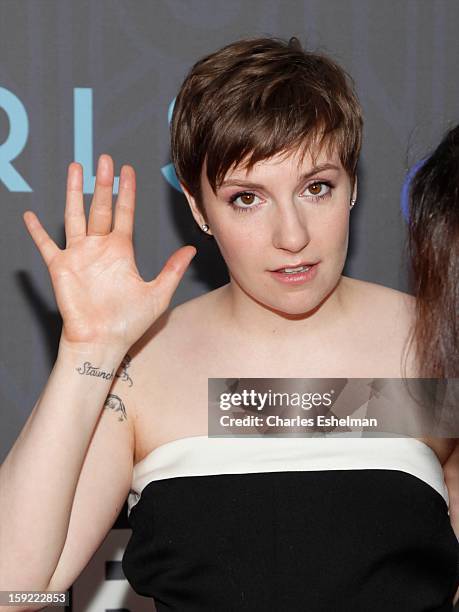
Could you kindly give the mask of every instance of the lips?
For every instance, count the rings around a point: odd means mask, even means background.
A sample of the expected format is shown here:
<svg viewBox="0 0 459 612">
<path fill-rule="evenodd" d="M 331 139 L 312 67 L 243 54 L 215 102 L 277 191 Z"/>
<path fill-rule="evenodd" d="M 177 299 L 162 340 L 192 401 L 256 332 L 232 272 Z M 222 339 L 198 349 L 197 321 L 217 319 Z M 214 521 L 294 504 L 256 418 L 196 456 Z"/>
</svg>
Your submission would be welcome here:
<svg viewBox="0 0 459 612">
<path fill-rule="evenodd" d="M 283 270 L 286 268 L 288 269 L 293 268 L 297 268 L 303 266 L 308 266 L 310 267 L 314 265 L 319 262 L 307 262 L 303 261 L 295 264 L 286 264 L 281 267 L 274 270 L 269 270 L 271 271 L 278 272 Z"/>
<path fill-rule="evenodd" d="M 306 265 L 302 268 L 298 268 L 297 270 L 287 271 L 282 269 L 269 271 L 269 273 L 273 279 L 283 285 L 284 289 L 288 289 L 300 287 L 306 284 L 312 283 L 317 276 L 320 263 L 319 261 L 314 264 Z"/>
</svg>

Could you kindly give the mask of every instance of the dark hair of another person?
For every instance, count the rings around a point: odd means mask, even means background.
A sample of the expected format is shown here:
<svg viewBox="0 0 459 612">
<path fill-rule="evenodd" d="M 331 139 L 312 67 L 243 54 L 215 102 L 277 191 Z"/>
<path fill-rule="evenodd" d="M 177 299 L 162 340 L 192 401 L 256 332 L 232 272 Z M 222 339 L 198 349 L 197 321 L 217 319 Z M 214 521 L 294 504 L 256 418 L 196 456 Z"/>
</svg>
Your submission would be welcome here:
<svg viewBox="0 0 459 612">
<path fill-rule="evenodd" d="M 171 124 L 171 157 L 179 180 L 196 200 L 200 210 L 204 214 L 201 193 L 201 173 L 204 166 L 214 194 L 230 169 L 241 163 L 248 171 L 256 163 L 279 153 L 300 149 L 303 155 L 308 149 L 313 156 L 324 145 L 337 151 L 342 164 L 352 181 L 355 177 L 362 136 L 362 112 L 349 75 L 331 59 L 323 55 L 304 51 L 297 39 L 258 38 L 237 41 L 199 60 L 186 76 L 175 101 Z"/>
<path fill-rule="evenodd" d="M 420 377 L 427 378 L 459 378 L 459 166 L 459 125 L 448 132 L 434 152 L 421 166 L 415 175 L 410 190 L 410 210 L 408 243 L 413 284 L 416 298 L 416 320 L 412 338 L 415 344 Z"/>
</svg>

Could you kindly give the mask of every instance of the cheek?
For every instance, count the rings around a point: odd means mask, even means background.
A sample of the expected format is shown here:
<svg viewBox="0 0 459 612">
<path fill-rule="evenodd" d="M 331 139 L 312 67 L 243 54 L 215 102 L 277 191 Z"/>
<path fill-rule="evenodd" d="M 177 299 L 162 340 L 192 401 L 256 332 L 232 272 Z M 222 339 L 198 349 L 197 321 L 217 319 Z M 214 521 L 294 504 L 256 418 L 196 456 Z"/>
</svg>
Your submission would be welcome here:
<svg viewBox="0 0 459 612">
<path fill-rule="evenodd" d="M 260 228 L 254 227 L 250 228 L 246 227 L 241 227 L 241 224 L 231 224 L 231 227 L 219 227 L 215 234 L 215 239 L 223 256 L 228 263 L 231 261 L 250 261 L 262 252 L 263 234 Z M 242 215 L 252 213 L 239 213 Z"/>
<path fill-rule="evenodd" d="M 322 226 L 318 231 L 316 235 L 321 244 L 328 250 L 334 251 L 339 250 L 346 246 L 348 238 L 349 224 L 349 217 L 347 211 L 345 214 L 341 213 L 331 218 L 327 224 Z"/>
</svg>

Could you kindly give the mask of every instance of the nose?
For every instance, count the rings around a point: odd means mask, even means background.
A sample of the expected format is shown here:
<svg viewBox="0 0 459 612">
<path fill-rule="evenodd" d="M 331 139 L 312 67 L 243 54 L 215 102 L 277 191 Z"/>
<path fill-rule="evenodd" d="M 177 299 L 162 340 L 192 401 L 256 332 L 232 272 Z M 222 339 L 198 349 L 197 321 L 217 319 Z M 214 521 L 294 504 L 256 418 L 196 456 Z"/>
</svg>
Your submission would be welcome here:
<svg viewBox="0 0 459 612">
<path fill-rule="evenodd" d="M 300 252 L 306 247 L 310 240 L 310 235 L 307 226 L 306 220 L 294 203 L 290 202 L 285 206 L 280 206 L 276 207 L 273 235 L 273 244 L 276 248 L 294 252 Z"/>
</svg>

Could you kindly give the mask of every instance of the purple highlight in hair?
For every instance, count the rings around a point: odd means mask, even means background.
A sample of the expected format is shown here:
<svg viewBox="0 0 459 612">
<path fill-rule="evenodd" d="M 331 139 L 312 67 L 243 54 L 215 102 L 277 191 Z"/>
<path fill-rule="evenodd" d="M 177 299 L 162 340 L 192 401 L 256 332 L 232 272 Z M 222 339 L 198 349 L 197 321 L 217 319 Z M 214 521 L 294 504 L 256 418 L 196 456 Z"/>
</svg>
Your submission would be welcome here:
<svg viewBox="0 0 459 612">
<path fill-rule="evenodd" d="M 426 158 L 421 160 L 411 167 L 406 175 L 402 188 L 401 195 L 401 210 L 404 218 L 407 223 L 409 222 L 409 214 L 410 204 L 409 200 L 411 183 L 414 177 L 418 171 L 424 164 L 428 158 Z"/>
</svg>

